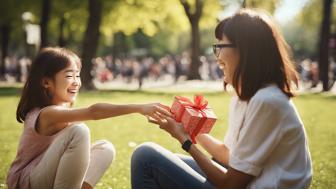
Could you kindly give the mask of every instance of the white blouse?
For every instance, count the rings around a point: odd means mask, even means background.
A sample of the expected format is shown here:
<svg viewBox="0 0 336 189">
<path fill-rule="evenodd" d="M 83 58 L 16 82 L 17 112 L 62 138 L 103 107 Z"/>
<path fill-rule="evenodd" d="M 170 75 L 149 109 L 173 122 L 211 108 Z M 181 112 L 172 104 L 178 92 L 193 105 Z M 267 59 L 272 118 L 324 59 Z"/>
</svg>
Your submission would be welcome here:
<svg viewBox="0 0 336 189">
<path fill-rule="evenodd" d="M 230 167 L 250 175 L 255 176 L 255 179 L 249 184 L 248 189 L 280 189 L 284 188 L 289 189 L 302 189 L 309 188 L 312 177 L 312 170 L 311 159 L 304 127 L 297 111 L 291 100 L 275 85 L 269 85 L 256 93 L 249 102 L 242 101 L 236 96 L 233 97 L 230 105 L 229 116 L 229 127 L 224 142 L 230 151 L 229 163 Z"/>
</svg>

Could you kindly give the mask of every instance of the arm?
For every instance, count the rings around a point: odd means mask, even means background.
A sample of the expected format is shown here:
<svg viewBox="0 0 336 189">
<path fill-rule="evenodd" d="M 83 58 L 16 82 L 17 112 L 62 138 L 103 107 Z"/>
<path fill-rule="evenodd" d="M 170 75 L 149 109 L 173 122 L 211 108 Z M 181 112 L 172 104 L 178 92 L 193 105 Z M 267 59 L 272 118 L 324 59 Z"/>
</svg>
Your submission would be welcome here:
<svg viewBox="0 0 336 189">
<path fill-rule="evenodd" d="M 207 176 L 207 177 L 217 188 L 234 189 L 242 189 L 246 188 L 249 183 L 251 182 L 254 177 L 252 176 L 239 171 L 232 168 L 228 168 L 227 172 L 220 167 L 215 164 L 204 154 L 198 149 L 196 145 L 192 145 L 189 151 L 189 153 L 197 163 Z M 183 135 L 178 135 L 177 138 L 181 144 L 189 138 L 190 137 L 186 134 L 181 134 Z M 219 151 L 217 154 L 220 153 Z"/>
<path fill-rule="evenodd" d="M 196 137 L 197 142 L 214 158 L 221 163 L 228 167 L 229 154 L 229 150 L 222 142 L 215 138 L 210 135 L 206 134 L 201 134 Z"/>
<path fill-rule="evenodd" d="M 196 145 L 192 145 L 188 152 L 193 158 L 204 172 L 207 176 L 207 177 L 211 182 L 213 184 L 218 188 L 233 189 L 246 188 L 251 181 L 255 177 L 239 171 L 232 168 L 229 168 L 227 171 L 221 167 L 215 164 L 204 154 L 198 149 Z M 159 124 L 161 129 L 163 129 L 169 133 L 175 138 L 182 144 L 188 139 L 189 139 L 189 135 L 185 132 L 183 126 L 177 123 L 172 119 L 168 117 L 161 116 L 161 119 L 149 120 L 154 123 Z"/>
<path fill-rule="evenodd" d="M 68 108 L 59 106 L 51 106 L 46 108 L 41 111 L 39 118 L 38 131 L 40 134 L 49 135 L 53 134 L 61 130 L 69 125 L 69 123 L 81 121 L 92 120 L 97 120 L 129 114 L 134 113 L 140 113 L 147 116 L 156 116 L 157 112 L 164 114 L 169 116 L 171 114 L 164 108 L 164 106 L 158 103 L 148 104 L 141 104 L 117 105 L 105 103 L 98 103 L 85 108 L 72 109 Z"/>
</svg>

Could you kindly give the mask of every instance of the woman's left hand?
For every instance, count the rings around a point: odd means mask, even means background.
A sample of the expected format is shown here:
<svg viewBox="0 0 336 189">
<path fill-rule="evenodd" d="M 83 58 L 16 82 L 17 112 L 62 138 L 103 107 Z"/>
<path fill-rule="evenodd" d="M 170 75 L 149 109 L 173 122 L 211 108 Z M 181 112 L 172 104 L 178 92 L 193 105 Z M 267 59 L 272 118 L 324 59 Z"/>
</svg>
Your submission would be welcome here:
<svg viewBox="0 0 336 189">
<path fill-rule="evenodd" d="M 161 129 L 165 130 L 167 132 L 173 137 L 180 141 L 182 144 L 185 140 L 189 139 L 189 136 L 181 123 L 177 123 L 174 119 L 168 116 L 161 114 L 159 115 L 155 119 L 150 117 L 149 118 L 149 122 L 159 125 Z"/>
<path fill-rule="evenodd" d="M 141 105 L 140 113 L 148 117 L 151 117 L 156 119 L 158 115 L 163 115 L 172 117 L 173 116 L 170 112 L 170 108 L 167 106 L 160 103 L 148 103 L 150 104 L 145 104 Z"/>
</svg>

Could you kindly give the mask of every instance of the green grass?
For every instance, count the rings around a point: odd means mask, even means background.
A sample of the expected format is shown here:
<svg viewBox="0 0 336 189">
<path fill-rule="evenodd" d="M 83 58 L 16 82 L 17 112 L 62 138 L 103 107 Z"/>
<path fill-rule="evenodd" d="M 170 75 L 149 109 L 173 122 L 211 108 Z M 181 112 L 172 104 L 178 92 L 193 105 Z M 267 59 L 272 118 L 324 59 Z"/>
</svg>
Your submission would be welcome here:
<svg viewBox="0 0 336 189">
<path fill-rule="evenodd" d="M 132 115 L 97 121 L 92 121 L 86 122 L 91 131 L 92 141 L 103 138 L 112 142 L 115 146 L 117 150 L 117 156 L 114 162 L 97 186 L 97 188 L 112 188 L 116 189 L 123 188 L 130 188 L 130 160 L 134 147 L 129 146 L 129 142 L 134 142 L 140 144 L 146 141 L 152 141 L 161 145 L 174 152 L 183 153 L 179 144 L 168 135 L 154 125 L 148 124 L 145 118 L 139 115 L 134 114 Z M 319 94 L 308 94 L 294 98 L 294 101 L 304 122 L 309 141 L 309 145 L 313 161 L 314 174 L 313 179 L 312 188 L 321 188 L 319 189 L 331 188 L 336 185 L 336 154 L 334 151 L 336 144 L 336 115 L 334 111 L 336 110 L 336 97 L 331 95 Z M 6 188 L 5 182 L 6 174 L 11 162 L 15 156 L 18 142 L 22 129 L 21 125 L 15 121 L 15 114 L 19 93 L 18 88 L 6 87 L 0 89 L 0 145 L 0 188 Z M 159 102 L 170 105 L 175 94 L 169 93 L 164 93 L 129 91 L 101 91 L 99 92 L 84 92 L 79 97 L 76 106 L 87 106 L 95 102 L 126 103 Z M 204 95 L 208 100 L 219 118 L 211 133 L 215 137 L 222 140 L 227 128 L 227 124 L 228 104 L 231 97 L 224 93 L 206 93 Z M 192 97 L 192 93 L 182 93 L 177 94 Z"/>
</svg>

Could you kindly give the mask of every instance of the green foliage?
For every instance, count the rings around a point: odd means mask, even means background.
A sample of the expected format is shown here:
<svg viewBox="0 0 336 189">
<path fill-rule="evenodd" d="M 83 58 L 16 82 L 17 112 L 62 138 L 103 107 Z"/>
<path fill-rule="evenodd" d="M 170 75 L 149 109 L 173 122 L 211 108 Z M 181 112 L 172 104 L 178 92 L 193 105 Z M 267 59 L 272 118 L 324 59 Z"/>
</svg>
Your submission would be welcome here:
<svg viewBox="0 0 336 189">
<path fill-rule="evenodd" d="M 138 33 L 143 34 L 143 42 L 147 43 L 148 51 L 148 55 L 161 56 L 167 53 L 179 53 L 183 51 L 188 50 L 191 38 L 190 31 L 190 26 L 187 17 L 179 0 L 167 0 L 163 1 L 159 0 L 103 0 L 103 21 L 100 30 L 102 35 L 100 39 L 98 55 L 103 55 L 111 52 L 112 45 L 115 45 L 114 34 L 121 32 L 125 34 L 126 38 L 124 42 L 128 52 L 143 46 L 134 40 Z M 322 14 L 322 4 L 320 0 L 309 0 L 300 14 L 282 28 L 284 32 L 285 37 L 294 50 L 295 57 L 309 57 L 313 58 L 317 56 L 317 49 L 319 38 L 319 33 Z M 59 27 L 59 23 L 62 16 L 65 18 L 64 32 L 67 43 L 67 47 L 80 52 L 84 33 L 88 17 L 88 10 L 87 12 L 88 1 L 74 0 L 69 1 L 65 0 L 52 0 L 51 11 L 51 15 L 48 32 L 51 45 L 58 45 L 58 40 L 60 32 Z M 23 52 L 23 46 L 24 42 L 23 33 L 23 24 L 21 16 L 23 12 L 28 11 L 34 15 L 33 24 L 39 24 L 41 11 L 42 0 L 1 0 L 0 13 L 0 24 L 6 23 L 10 23 L 11 27 L 11 37 L 10 52 L 19 53 Z M 227 5 L 232 4 L 242 5 L 243 0 L 203 0 L 204 4 L 202 16 L 200 21 L 201 43 L 202 53 L 214 42 L 213 31 L 218 19 L 220 12 L 224 12 Z M 265 9 L 271 13 L 274 13 L 276 7 L 285 1 L 282 0 L 246 0 L 246 7 L 259 8 Z M 194 0 L 188 0 L 191 6 L 191 10 L 194 11 Z M 332 28 L 331 32 L 335 32 L 336 26 L 332 21 Z M 333 12 L 336 13 L 335 7 Z"/>
<path fill-rule="evenodd" d="M 28 0 L 1 0 L 0 13 L 0 25 L 4 23 L 9 23 L 16 27 L 17 27 L 20 22 L 21 24 L 21 15 L 24 11 L 24 10 L 32 8 L 31 4 L 30 6 Z M 33 2 L 37 0 L 32 0 Z"/>
<path fill-rule="evenodd" d="M 280 1 L 278 0 L 245 0 L 246 2 L 246 8 L 253 8 L 264 9 L 268 11 L 269 13 L 273 14 Z"/>
<path fill-rule="evenodd" d="M 182 6 L 178 0 L 161 1 L 159 0 L 143 1 L 140 0 L 136 1 L 120 1 L 106 11 L 102 27 L 102 32 L 104 36 L 105 46 L 115 42 L 113 40 L 113 34 L 120 31 L 125 33 L 128 36 L 133 35 L 137 35 L 136 33 L 140 31 L 145 34 L 144 38 L 148 37 L 149 47 L 149 54 L 156 56 L 162 55 L 166 53 L 176 53 L 186 49 L 190 40 L 190 34 L 186 34 L 190 29 L 190 25 Z M 204 9 L 202 18 L 200 24 L 201 29 L 213 28 L 217 22 L 217 17 L 221 8 L 218 0 L 208 0 L 204 5 Z M 181 44 L 181 36 L 188 40 Z M 210 33 L 207 35 L 211 36 L 214 34 Z"/>
<path fill-rule="evenodd" d="M 176 53 L 187 49 L 190 42 L 190 25 L 183 8 L 179 0 L 169 0 L 165 1 L 157 0 L 113 0 L 115 1 L 103 0 L 103 21 L 100 28 L 101 34 L 99 56 L 103 52 L 110 52 L 111 47 L 114 43 L 114 33 L 121 32 L 128 36 L 132 36 L 131 38 L 127 37 L 126 45 L 130 51 L 139 46 L 136 42 L 132 41 L 139 31 L 141 31 L 149 44 L 149 55 L 160 56 L 167 53 Z M 65 23 L 63 29 L 67 47 L 79 52 L 81 47 L 82 42 L 88 17 L 88 13 L 87 9 L 88 1 L 74 0 L 70 1 L 62 0 L 51 0 L 51 7 L 50 20 L 48 26 L 49 43 L 53 46 L 58 45 L 58 41 L 60 34 L 60 21 L 63 16 Z M 24 11 L 28 11 L 32 13 L 34 18 L 31 22 L 39 25 L 40 19 L 42 0 L 3 0 L 0 8 L 1 12 L 0 23 L 7 21 L 14 25 L 10 35 L 14 37 L 11 43 L 16 45 L 12 47 L 17 53 L 18 47 L 23 47 L 23 24 L 21 19 L 21 15 Z M 215 26 L 217 22 L 217 17 L 222 8 L 218 0 L 206 0 L 204 5 L 202 17 L 200 23 L 201 30 L 207 31 Z M 214 35 L 211 33 L 207 34 L 203 32 L 207 39 Z M 192 0 L 190 2 L 193 8 Z"/>
<path fill-rule="evenodd" d="M 63 29 L 66 42 L 68 47 L 75 49 L 79 52 L 79 48 L 81 48 L 82 42 L 81 44 L 84 34 L 88 17 L 88 10 L 87 12 L 88 1 L 74 0 L 70 1 L 62 0 L 58 0 L 56 1 L 52 1 L 51 11 L 51 15 L 49 25 L 49 41 L 53 46 L 58 45 L 58 40 L 60 33 L 60 28 L 59 24 L 62 17 L 64 17 L 65 21 L 64 27 Z"/>
<path fill-rule="evenodd" d="M 221 11 L 225 8 L 220 2 L 219 0 L 203 0 L 203 3 L 202 16 L 200 20 L 200 29 L 208 29 L 209 27 L 213 27 L 217 24 L 218 20 L 217 21 L 220 11 Z M 193 11 L 194 13 L 195 5 L 195 0 L 191 1 L 190 0 L 188 1 L 191 6 L 192 13 Z M 183 16 L 186 17 L 185 13 L 184 12 Z M 190 28 L 190 26 L 187 27 Z"/>
<path fill-rule="evenodd" d="M 14 5 L 15 5 L 15 2 L 10 0 L 3 0 L 2 2 L 1 0 L 0 13 L 1 13 L 0 18 L 0 24 L 6 23 L 7 22 L 17 17 L 16 14 L 17 10 Z"/>
<path fill-rule="evenodd" d="M 322 3 L 318 0 L 312 0 L 306 4 L 303 9 L 293 20 L 283 27 L 285 37 L 289 43 L 293 50 L 297 58 L 308 57 L 312 58 L 316 58 L 317 56 L 319 37 L 320 28 L 322 16 Z"/>
<path fill-rule="evenodd" d="M 23 43 L 25 39 L 24 38 L 24 28 L 23 24 L 22 15 L 25 11 L 36 11 L 36 1 L 38 0 L 1 0 L 0 7 L 0 26 L 1 26 L 5 25 L 9 27 L 9 55 L 14 54 L 19 55 L 23 54 L 22 51 Z M 11 50 L 14 46 L 15 50 Z"/>
<path fill-rule="evenodd" d="M 151 36 L 158 32 L 160 24 L 164 25 L 168 18 L 170 24 L 175 24 L 175 22 L 181 23 L 184 19 L 180 20 L 173 16 L 176 15 L 181 15 L 181 9 L 177 6 L 178 4 L 173 0 L 167 1 L 153 0 L 149 1 L 141 0 L 134 1 L 130 0 L 128 1 L 118 1 L 115 5 L 110 8 L 110 10 L 106 10 L 106 14 L 104 17 L 102 29 L 103 35 L 110 36 L 114 33 L 121 31 L 128 35 L 129 35 L 135 32 L 140 28 L 146 35 Z"/>
<path fill-rule="evenodd" d="M 235 1 L 229 0 L 220 0 L 220 2 L 224 5 L 235 4 L 239 7 L 243 8 L 244 3 L 245 1 L 245 8 L 260 9 L 265 10 L 271 14 L 273 14 L 278 6 L 280 4 L 284 1 L 282 0 L 233 0 Z"/>
<path fill-rule="evenodd" d="M 117 157 L 110 168 L 99 183 L 96 188 L 100 189 L 111 188 L 130 188 L 130 159 L 134 148 L 130 143 L 140 144 L 146 141 L 153 141 L 174 152 L 183 153 L 178 142 L 174 140 L 167 134 L 154 125 L 149 124 L 145 118 L 136 114 L 98 121 L 89 121 L 87 124 L 91 131 L 92 141 L 104 138 L 112 142 L 115 146 L 117 150 Z M 312 189 L 318 189 L 333 188 L 336 184 L 336 173 L 335 164 L 336 154 L 333 150 L 335 144 L 336 130 L 335 126 L 336 118 L 333 111 L 336 106 L 336 97 L 323 94 L 307 94 L 294 98 L 294 102 L 297 107 L 305 126 L 313 162 L 313 178 Z M 0 116 L 0 141 L 1 145 L 0 154 L 0 188 L 5 188 L 5 178 L 11 162 L 15 156 L 19 138 L 22 131 L 22 126 L 15 121 L 15 110 L 18 99 L 19 92 L 17 88 L 0 88 L 0 107 L 7 107 L 6 111 L 2 108 Z M 174 94 L 170 93 L 146 92 L 97 91 L 82 93 L 79 97 L 77 107 L 87 106 L 95 102 L 126 103 L 160 102 L 169 105 L 171 104 L 174 95 L 180 95 L 192 97 L 192 93 Z M 219 119 L 211 133 L 211 134 L 222 141 L 227 127 L 228 108 L 230 96 L 224 93 L 206 93 L 205 96 L 215 111 Z"/>
</svg>

